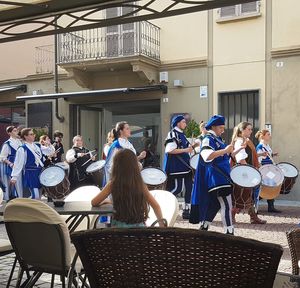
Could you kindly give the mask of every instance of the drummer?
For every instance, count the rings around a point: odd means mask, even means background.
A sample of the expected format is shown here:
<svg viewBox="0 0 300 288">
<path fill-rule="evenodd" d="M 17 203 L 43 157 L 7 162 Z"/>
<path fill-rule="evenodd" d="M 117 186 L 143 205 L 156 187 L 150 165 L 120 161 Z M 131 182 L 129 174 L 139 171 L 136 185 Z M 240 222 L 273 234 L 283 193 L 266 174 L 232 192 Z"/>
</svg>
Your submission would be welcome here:
<svg viewBox="0 0 300 288">
<path fill-rule="evenodd" d="M 52 144 L 55 150 L 56 156 L 53 160 L 53 163 L 57 163 L 62 162 L 62 155 L 64 154 L 64 150 L 62 142 L 63 137 L 63 133 L 57 130 L 54 133 L 54 140 Z"/>
<path fill-rule="evenodd" d="M 128 149 L 132 151 L 136 154 L 137 154 L 135 149 L 128 139 L 131 135 L 131 132 L 129 124 L 125 121 L 122 121 L 117 123 L 115 129 L 113 129 L 114 139 L 114 140 L 110 147 L 106 158 L 105 169 L 105 174 L 103 186 L 110 180 L 110 176 L 112 171 L 113 159 L 114 156 L 116 152 L 120 149 Z M 137 157 L 138 160 L 143 160 L 146 156 L 146 152 L 142 151 Z M 142 166 L 140 162 L 139 165 L 141 165 Z"/>
<path fill-rule="evenodd" d="M 277 156 L 278 156 L 278 153 L 273 153 L 273 152 L 269 144 L 271 139 L 271 135 L 269 131 L 269 130 L 264 129 L 259 131 L 258 131 L 255 136 L 259 141 L 259 143 L 256 147 L 256 150 L 258 154 L 264 154 L 262 153 L 267 152 L 267 156 L 261 156 L 259 157 L 259 161 L 261 165 L 272 164 L 276 165 L 275 164 L 272 157 Z M 275 208 L 274 205 L 275 200 L 273 199 L 269 199 L 268 201 L 267 199 L 268 207 L 268 212 L 277 213 L 281 213 L 281 211 Z"/>
<path fill-rule="evenodd" d="M 165 150 L 164 169 L 168 177 L 167 180 L 167 190 L 176 195 L 183 191 L 185 188 L 185 204 L 182 215 L 183 219 L 189 219 L 190 213 L 190 203 L 192 187 L 192 169 L 189 163 L 190 161 L 190 157 L 189 153 L 193 153 L 193 147 L 191 146 L 183 132 L 187 125 L 185 119 L 183 115 L 177 115 L 172 121 L 172 129 L 169 133 L 165 141 Z"/>
<path fill-rule="evenodd" d="M 246 148 L 239 151 L 235 156 L 236 157 L 231 157 L 232 165 L 239 164 L 251 165 L 258 169 L 260 165 L 258 157 L 261 156 L 267 156 L 267 152 L 263 152 L 257 155 L 256 149 L 252 141 L 249 139 L 252 133 L 253 128 L 251 123 L 247 122 L 240 122 L 234 129 L 232 140 L 233 145 L 235 150 L 239 149 L 242 146 L 246 144 Z M 260 189 L 256 188 L 253 192 L 252 197 L 253 203 L 252 207 L 248 209 L 248 213 L 250 217 L 250 224 L 264 224 L 268 221 L 260 219 L 257 215 L 256 209 L 259 198 L 259 193 Z M 239 212 L 239 209 L 233 208 L 232 210 L 233 218 L 235 217 L 235 214 Z M 233 203 L 234 208 L 235 207 L 235 203 Z"/>
<path fill-rule="evenodd" d="M 207 131 L 205 127 L 206 123 L 207 122 L 201 121 L 199 124 L 199 129 L 201 134 L 196 138 L 195 143 L 197 143 L 197 147 L 195 148 L 195 152 L 198 153 L 200 153 L 200 149 L 202 141 L 207 133 Z"/>
<path fill-rule="evenodd" d="M 89 150 L 82 145 L 84 145 L 82 135 L 76 135 L 73 139 L 73 144 L 72 148 L 67 151 L 66 156 L 66 160 L 70 166 L 70 171 L 69 178 L 71 190 L 73 190 L 79 187 L 88 185 L 92 185 L 94 184 L 91 176 L 86 173 L 86 169 L 92 162 L 90 161 L 95 161 L 95 158 Z"/>
<path fill-rule="evenodd" d="M 41 148 L 39 143 L 34 143 L 35 139 L 35 135 L 31 128 L 25 128 L 21 130 L 21 138 L 25 141 L 19 148 L 16 153 L 16 156 L 11 175 L 11 184 L 15 185 L 19 179 L 23 177 L 23 186 L 24 190 L 29 189 L 32 199 L 40 199 L 40 191 L 41 185 L 39 180 L 39 176 L 44 165 L 44 158 L 42 153 Z"/>
<path fill-rule="evenodd" d="M 40 135 L 40 139 L 39 144 L 40 142 L 42 152 L 46 159 L 44 163 L 45 168 L 46 167 L 53 163 L 57 155 L 56 155 L 54 146 L 51 143 L 51 141 L 48 135 L 42 135 L 41 137 Z"/>
<path fill-rule="evenodd" d="M 198 166 L 195 177 L 192 195 L 191 208 L 190 223 L 196 224 L 200 222 L 200 230 L 207 230 L 214 219 L 218 211 L 221 210 L 221 215 L 225 233 L 232 235 L 234 234 L 234 230 L 231 213 L 232 203 L 232 187 L 230 179 L 230 171 L 229 156 L 233 151 L 233 145 L 226 146 L 221 137 L 224 132 L 225 126 L 225 118 L 220 115 L 214 115 L 207 123 L 205 127 L 208 131 L 202 142 Z"/>
<path fill-rule="evenodd" d="M 9 185 L 11 178 L 12 168 L 13 168 L 17 150 L 22 144 L 21 140 L 19 139 L 17 127 L 13 126 L 8 126 L 6 129 L 7 134 L 9 135 L 9 139 L 3 144 L 1 151 L 0 158 L 2 162 L 3 160 L 4 166 L 3 180 L 3 184 L 6 189 L 5 198 L 7 200 L 11 198 L 19 197 L 23 197 L 22 177 L 19 177 L 18 180 L 14 186 L 14 190 L 13 188 L 10 192 Z"/>
</svg>

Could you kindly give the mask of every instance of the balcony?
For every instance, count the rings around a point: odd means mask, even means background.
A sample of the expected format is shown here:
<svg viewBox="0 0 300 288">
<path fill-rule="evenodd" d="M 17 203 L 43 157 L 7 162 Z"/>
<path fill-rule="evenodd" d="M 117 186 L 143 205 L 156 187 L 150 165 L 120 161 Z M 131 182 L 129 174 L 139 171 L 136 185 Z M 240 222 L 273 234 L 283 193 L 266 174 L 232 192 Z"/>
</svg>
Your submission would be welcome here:
<svg viewBox="0 0 300 288">
<path fill-rule="evenodd" d="M 43 46 L 35 47 L 35 62 L 36 74 L 53 73 L 54 69 L 54 46 L 52 45 L 45 45 Z"/>
<path fill-rule="evenodd" d="M 66 64 L 88 62 L 95 62 L 97 60 L 98 65 L 108 59 L 110 63 L 114 59 L 122 60 L 122 59 L 142 56 L 152 61 L 159 62 L 160 60 L 160 28 L 147 21 L 125 24 L 102 28 L 98 28 L 70 33 L 58 34 L 58 63 L 63 66 Z"/>
</svg>

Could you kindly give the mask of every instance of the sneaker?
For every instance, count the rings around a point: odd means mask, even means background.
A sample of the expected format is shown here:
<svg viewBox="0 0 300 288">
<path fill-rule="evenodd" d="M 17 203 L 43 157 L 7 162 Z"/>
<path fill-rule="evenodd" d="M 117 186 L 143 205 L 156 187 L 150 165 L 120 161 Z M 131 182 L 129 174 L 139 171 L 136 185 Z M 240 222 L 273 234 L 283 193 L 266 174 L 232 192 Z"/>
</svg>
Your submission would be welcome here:
<svg viewBox="0 0 300 288">
<path fill-rule="evenodd" d="M 182 214 L 182 218 L 186 220 L 188 220 L 190 217 L 190 210 L 188 209 L 184 209 Z"/>
</svg>

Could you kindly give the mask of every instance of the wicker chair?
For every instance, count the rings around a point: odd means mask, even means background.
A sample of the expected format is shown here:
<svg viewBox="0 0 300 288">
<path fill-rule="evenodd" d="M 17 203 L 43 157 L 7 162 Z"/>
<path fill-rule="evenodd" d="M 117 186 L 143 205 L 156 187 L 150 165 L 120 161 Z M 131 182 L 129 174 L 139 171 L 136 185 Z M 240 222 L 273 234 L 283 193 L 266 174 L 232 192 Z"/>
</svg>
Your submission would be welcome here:
<svg viewBox="0 0 300 288">
<path fill-rule="evenodd" d="M 291 256 L 292 264 L 292 273 L 295 275 L 299 275 L 300 263 L 300 228 L 296 228 L 287 232 L 286 233 L 289 247 Z"/>
<path fill-rule="evenodd" d="M 120 229 L 105 229 L 76 232 L 71 236 L 82 262 L 92 288 L 105 287 L 132 288 L 141 287 L 145 288 L 160 287 L 189 287 L 254 288 L 272 288 L 278 266 L 283 250 L 281 246 L 212 232 L 175 228 L 138 228 Z"/>
</svg>

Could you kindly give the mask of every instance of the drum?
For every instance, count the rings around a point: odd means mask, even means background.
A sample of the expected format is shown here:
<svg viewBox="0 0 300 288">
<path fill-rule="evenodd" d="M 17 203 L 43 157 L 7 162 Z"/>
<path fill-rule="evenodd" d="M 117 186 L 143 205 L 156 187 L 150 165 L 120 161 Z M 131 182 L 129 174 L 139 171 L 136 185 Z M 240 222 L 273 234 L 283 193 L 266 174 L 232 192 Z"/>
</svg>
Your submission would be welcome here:
<svg viewBox="0 0 300 288">
<path fill-rule="evenodd" d="M 193 155 L 190 159 L 190 166 L 195 170 L 196 170 L 198 165 L 199 159 L 199 154 L 197 154 Z"/>
<path fill-rule="evenodd" d="M 276 165 L 281 169 L 282 173 L 283 171 L 284 179 L 283 184 L 282 184 L 280 193 L 282 194 L 286 194 L 290 193 L 291 190 L 296 182 L 297 176 L 298 178 L 299 173 L 298 169 L 293 165 L 289 163 L 285 162 L 281 162 Z"/>
<path fill-rule="evenodd" d="M 260 173 L 254 166 L 240 164 L 233 167 L 230 173 L 230 176 L 234 184 L 233 187 L 233 207 L 245 210 L 247 210 L 253 206 L 253 199 L 252 197 L 254 188 L 258 187 L 260 185 L 262 178 Z"/>
<path fill-rule="evenodd" d="M 264 199 L 268 199 L 268 200 L 276 198 L 280 193 L 282 182 L 283 184 L 284 176 L 281 170 L 278 166 L 272 164 L 268 164 L 260 167 L 259 170 L 262 176 L 262 184 L 259 196 Z"/>
<path fill-rule="evenodd" d="M 105 160 L 100 160 L 90 164 L 86 169 L 86 173 L 91 175 L 93 179 L 95 185 L 99 187 L 102 187 L 103 179 L 104 172 Z"/>
<path fill-rule="evenodd" d="M 146 184 L 149 190 L 164 190 L 166 185 L 167 177 L 167 176 L 164 171 L 158 168 L 150 167 L 148 167 L 141 170 L 141 175 L 145 184 Z"/>
<path fill-rule="evenodd" d="M 56 165 L 54 166 L 57 166 L 63 169 L 68 177 L 70 168 L 69 164 L 66 162 L 59 162 L 54 164 Z"/>
<path fill-rule="evenodd" d="M 50 197 L 53 199 L 63 199 L 71 192 L 70 189 L 70 183 L 63 169 L 57 166 L 50 166 L 52 167 L 48 167 L 42 171 L 39 177 L 40 182 L 44 189 L 48 197 Z"/>
</svg>

